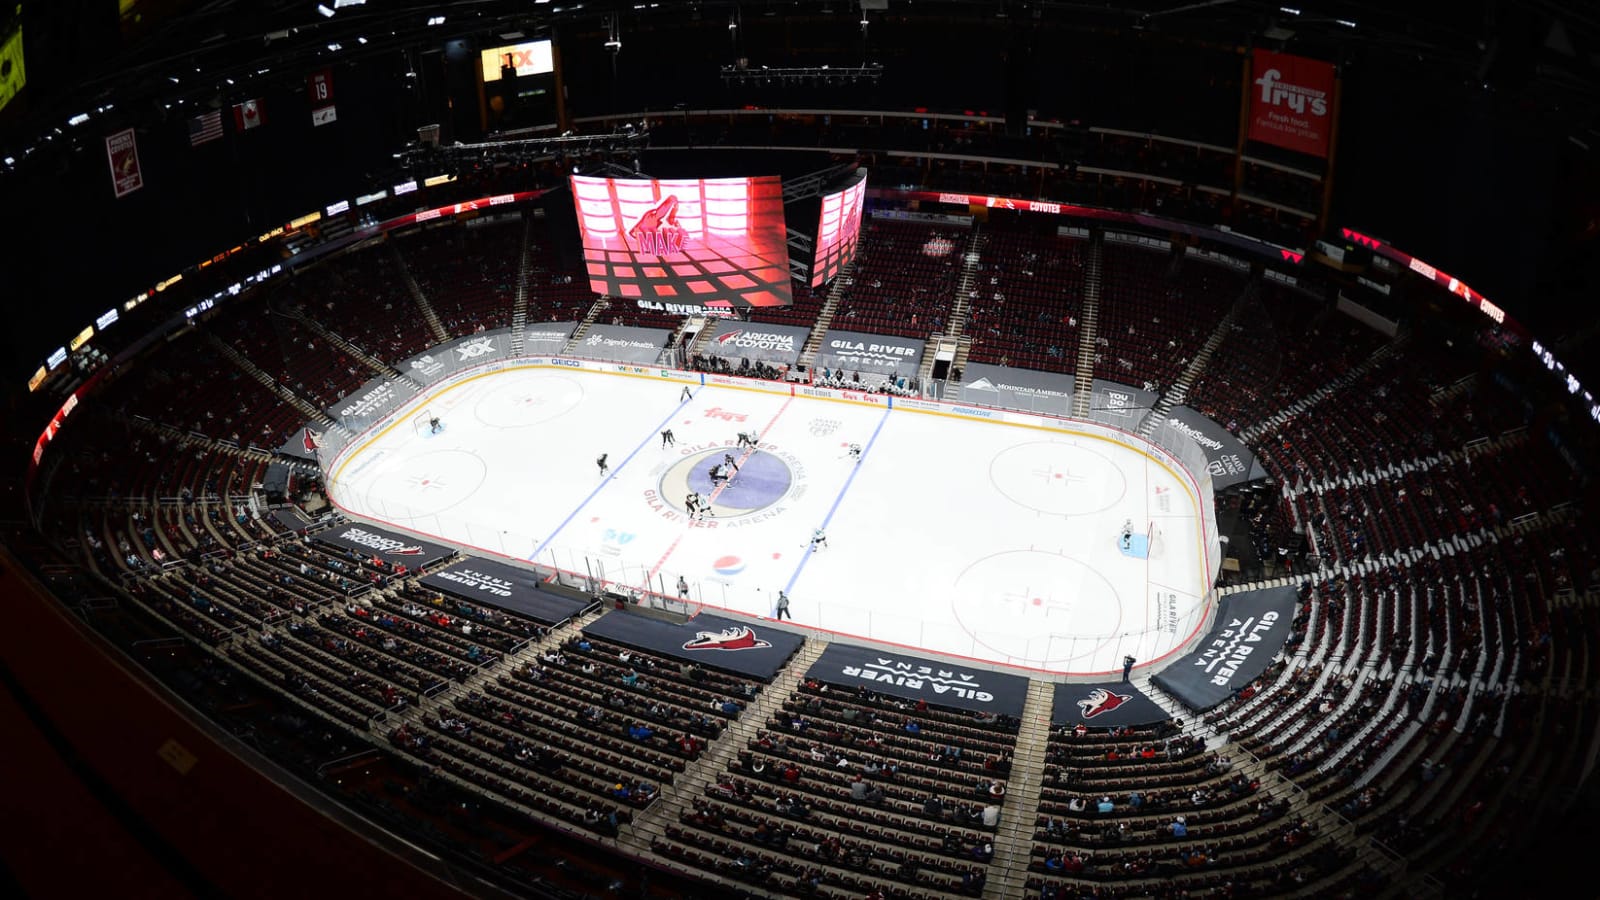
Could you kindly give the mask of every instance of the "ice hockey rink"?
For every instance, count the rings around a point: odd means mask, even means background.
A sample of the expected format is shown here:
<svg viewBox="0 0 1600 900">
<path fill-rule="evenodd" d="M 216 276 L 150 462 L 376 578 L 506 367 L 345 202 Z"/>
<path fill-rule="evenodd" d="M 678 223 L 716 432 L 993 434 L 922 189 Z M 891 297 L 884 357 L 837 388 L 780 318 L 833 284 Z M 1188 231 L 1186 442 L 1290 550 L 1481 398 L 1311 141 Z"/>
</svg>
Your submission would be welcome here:
<svg viewBox="0 0 1600 900">
<path fill-rule="evenodd" d="M 749 387 L 685 384 L 638 375 L 531 366 L 477 375 L 420 401 L 359 440 L 335 462 L 327 482 L 333 501 L 347 512 L 452 544 L 598 579 L 613 587 L 677 596 L 681 576 L 693 604 L 771 618 L 779 589 L 787 591 L 794 624 L 980 661 L 1081 676 L 1119 671 L 1125 654 L 1151 666 L 1188 641 L 1205 621 L 1207 569 L 1193 487 L 1155 453 L 1095 433 L 1094 426 L 1004 424 L 943 413 L 776 392 L 788 386 Z M 684 503 L 691 490 L 712 499 L 712 515 L 692 522 Z M 709 471 L 731 453 L 739 470 L 722 489 L 712 486 Z M 735 446 L 741 430 L 760 436 L 756 450 Z M 820 527 L 827 543 L 812 551 L 813 532 Z M 602 476 L 596 461 L 603 453 L 610 469 Z M 850 444 L 862 447 L 859 463 L 850 457 Z"/>
</svg>

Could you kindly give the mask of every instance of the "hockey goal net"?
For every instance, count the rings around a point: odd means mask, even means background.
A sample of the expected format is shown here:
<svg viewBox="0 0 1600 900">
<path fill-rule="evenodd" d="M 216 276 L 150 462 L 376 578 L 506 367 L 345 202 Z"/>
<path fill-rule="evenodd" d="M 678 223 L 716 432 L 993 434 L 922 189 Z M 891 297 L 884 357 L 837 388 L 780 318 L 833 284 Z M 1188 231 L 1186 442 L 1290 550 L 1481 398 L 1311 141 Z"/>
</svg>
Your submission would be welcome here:
<svg viewBox="0 0 1600 900">
<path fill-rule="evenodd" d="M 435 417 L 430 410 L 424 409 L 416 414 L 413 418 L 413 424 L 415 433 L 419 436 L 426 436 L 433 433 L 433 428 L 432 423 Z"/>
<path fill-rule="evenodd" d="M 1146 534 L 1146 558 L 1160 558 L 1164 549 L 1162 533 L 1160 527 L 1153 521 L 1148 524 Z"/>
</svg>

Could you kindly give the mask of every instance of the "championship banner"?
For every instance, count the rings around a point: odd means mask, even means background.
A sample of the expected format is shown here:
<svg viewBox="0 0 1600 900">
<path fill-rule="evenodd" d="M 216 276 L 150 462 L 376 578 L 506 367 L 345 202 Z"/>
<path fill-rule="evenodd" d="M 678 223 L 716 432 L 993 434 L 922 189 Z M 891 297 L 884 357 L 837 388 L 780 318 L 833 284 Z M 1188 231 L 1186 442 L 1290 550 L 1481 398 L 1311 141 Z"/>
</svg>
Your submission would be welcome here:
<svg viewBox="0 0 1600 900">
<path fill-rule="evenodd" d="M 719 320 L 703 350 L 706 355 L 732 359 L 744 358 L 776 365 L 793 365 L 797 360 L 809 332 L 807 328 L 794 326 L 750 323 L 734 320 Z"/>
<path fill-rule="evenodd" d="M 430 573 L 418 580 L 420 585 L 460 599 L 513 612 L 551 627 L 565 622 L 588 607 L 593 601 L 574 598 L 543 590 L 538 576 L 533 572 L 491 560 L 476 558 L 466 558 L 438 571 Z"/>
<path fill-rule="evenodd" d="M 671 334 L 669 330 L 615 325 L 593 325 L 582 339 L 573 349 L 572 355 L 583 358 L 650 365 L 656 363 Z"/>
<path fill-rule="evenodd" d="M 849 688 L 864 686 L 879 693 L 911 700 L 925 700 L 931 705 L 1020 717 L 1026 700 L 1029 681 L 1024 677 L 955 666 L 942 661 L 903 655 L 834 642 L 830 644 L 806 673 L 807 678 Z"/>
<path fill-rule="evenodd" d="M 1334 64 L 1255 48 L 1252 66 L 1253 80 L 1249 116 L 1248 138 L 1305 154 L 1327 158 L 1332 128 L 1333 96 L 1336 75 Z"/>
<path fill-rule="evenodd" d="M 979 363 L 969 363 L 962 371 L 962 384 L 954 385 L 943 399 L 967 404 L 1027 411 L 1062 416 L 1071 416 L 1076 377 L 1067 374 L 1051 373 Z"/>
<path fill-rule="evenodd" d="M 1269 588 L 1221 597 L 1213 629 L 1196 650 L 1153 677 L 1152 682 L 1197 712 L 1210 709 L 1244 687 L 1266 670 L 1274 656 L 1286 643 L 1298 602 L 1298 591 L 1294 586 Z"/>
<path fill-rule="evenodd" d="M 802 639 L 799 635 L 778 629 L 703 613 L 682 624 L 675 624 L 621 611 L 610 611 L 583 629 L 585 634 L 707 667 L 770 680 L 800 647 Z"/>
<path fill-rule="evenodd" d="M 138 156 L 135 129 L 129 128 L 106 137 L 105 142 L 114 190 L 115 197 L 119 199 L 143 187 L 142 173 Z"/>
<path fill-rule="evenodd" d="M 1189 407 L 1179 405 L 1170 410 L 1164 423 L 1194 441 L 1205 455 L 1208 470 L 1212 476 L 1214 487 L 1218 490 L 1265 477 L 1266 473 L 1250 450 L 1236 437 L 1221 425 Z"/>
<path fill-rule="evenodd" d="M 925 341 L 918 339 L 853 332 L 830 329 L 825 336 L 812 368 L 842 369 L 850 373 L 872 374 L 889 377 L 902 376 L 909 378 L 916 377 L 924 351 Z"/>
<path fill-rule="evenodd" d="M 407 361 L 400 369 L 412 379 L 425 384 L 431 384 L 469 368 L 492 368 L 491 363 L 510 359 L 512 355 L 512 331 L 509 327 L 478 333 L 437 345 Z"/>
<path fill-rule="evenodd" d="M 402 564 L 411 570 L 431 565 L 456 553 L 449 547 L 404 536 L 362 523 L 347 524 L 320 532 L 313 536 L 314 541 L 329 546 L 354 552 L 365 558 L 377 557 L 390 564 Z"/>
<path fill-rule="evenodd" d="M 1090 407 L 1090 418 L 1095 421 L 1132 431 L 1159 400 L 1158 395 L 1152 392 L 1096 378 L 1092 383 L 1092 391 Z"/>
<path fill-rule="evenodd" d="M 1135 727 L 1155 724 L 1169 720 L 1170 715 L 1131 684 L 1126 682 L 1104 683 L 1058 683 L 1055 687 L 1051 719 L 1054 726 L 1071 726 L 1080 723 L 1093 728 Z"/>
</svg>

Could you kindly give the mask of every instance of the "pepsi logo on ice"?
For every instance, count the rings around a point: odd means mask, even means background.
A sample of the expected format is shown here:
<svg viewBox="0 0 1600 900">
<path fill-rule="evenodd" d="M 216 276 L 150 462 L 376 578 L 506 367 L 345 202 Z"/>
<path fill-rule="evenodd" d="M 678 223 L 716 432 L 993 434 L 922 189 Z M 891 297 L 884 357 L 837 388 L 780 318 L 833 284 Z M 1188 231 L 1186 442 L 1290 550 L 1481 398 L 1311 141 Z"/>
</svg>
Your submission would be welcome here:
<svg viewBox="0 0 1600 900">
<path fill-rule="evenodd" d="M 726 577 L 736 576 L 744 571 L 746 567 L 745 561 L 741 557 L 729 555 L 718 558 L 712 565 L 717 574 Z"/>
</svg>

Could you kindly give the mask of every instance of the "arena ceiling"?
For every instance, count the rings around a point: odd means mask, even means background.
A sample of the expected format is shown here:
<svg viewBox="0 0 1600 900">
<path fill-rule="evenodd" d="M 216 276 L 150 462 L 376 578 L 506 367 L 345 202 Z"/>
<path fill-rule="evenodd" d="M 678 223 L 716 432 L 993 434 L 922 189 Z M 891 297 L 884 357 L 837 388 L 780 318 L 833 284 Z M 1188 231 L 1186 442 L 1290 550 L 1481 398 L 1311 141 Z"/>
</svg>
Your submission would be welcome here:
<svg viewBox="0 0 1600 900">
<path fill-rule="evenodd" d="M 438 44 L 451 39 L 547 34 L 552 30 L 598 28 L 612 15 L 623 29 L 652 22 L 702 21 L 715 28 L 756 16 L 838 17 L 842 23 L 900 17 L 1023 29 L 1040 26 L 1131 29 L 1233 45 L 1266 45 L 1338 61 L 1383 52 L 1452 68 L 1464 79 L 1526 92 L 1545 103 L 1565 104 L 1577 121 L 1591 124 L 1600 108 L 1600 10 L 1578 0 L 1410 0 L 1404 3 L 1345 0 L 1138 0 L 1120 3 L 1037 0 L 523 0 L 325 0 L 136 0 L 124 17 L 113 49 L 78 39 L 43 44 L 57 66 L 72 56 L 73 79 L 38 86 L 43 107 L 103 105 L 114 96 L 172 98 L 215 91 L 231 77 L 237 84 L 267 72 Z M 23 16 L 81 15 L 89 0 L 32 3 Z"/>
</svg>

